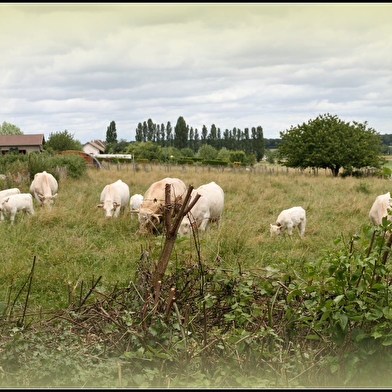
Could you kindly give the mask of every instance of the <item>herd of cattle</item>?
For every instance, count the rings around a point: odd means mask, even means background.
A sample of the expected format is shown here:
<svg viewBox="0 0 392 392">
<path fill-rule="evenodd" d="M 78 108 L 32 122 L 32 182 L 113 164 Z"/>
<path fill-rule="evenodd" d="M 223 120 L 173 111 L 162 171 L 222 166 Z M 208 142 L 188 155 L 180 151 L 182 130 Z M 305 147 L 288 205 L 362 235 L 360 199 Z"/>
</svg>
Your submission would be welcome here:
<svg viewBox="0 0 392 392">
<path fill-rule="evenodd" d="M 0 191 L 0 219 L 4 221 L 4 215 L 9 215 L 11 223 L 14 223 L 15 218 L 17 211 L 23 211 L 30 215 L 34 215 L 33 195 L 39 206 L 50 206 L 53 204 L 53 200 L 57 195 L 58 187 L 58 183 L 53 175 L 44 171 L 44 172 L 35 174 L 34 178 L 30 186 L 30 193 L 21 193 L 18 188 L 12 188 Z"/>
<path fill-rule="evenodd" d="M 187 188 L 184 182 L 177 178 L 167 177 L 150 185 L 144 195 L 138 194 L 130 195 L 130 190 L 128 185 L 120 179 L 104 187 L 100 196 L 100 203 L 96 206 L 104 210 L 106 218 L 117 218 L 129 204 L 131 214 L 138 214 L 139 234 L 151 234 L 158 231 L 163 222 L 164 211 L 166 204 L 166 185 L 170 185 L 170 206 L 181 206 L 184 196 L 187 192 Z M 23 211 L 30 215 L 34 214 L 33 197 L 39 206 L 50 208 L 57 196 L 58 188 L 58 182 L 52 174 L 45 171 L 35 174 L 29 189 L 30 193 L 21 193 L 18 188 L 5 189 L 0 191 L 0 221 L 4 220 L 6 215 L 10 217 L 10 222 L 14 224 L 16 212 Z M 197 200 L 179 224 L 178 234 L 183 236 L 190 235 L 194 229 L 205 231 L 211 222 L 215 221 L 219 223 L 224 207 L 224 190 L 213 181 L 192 190 L 189 200 L 189 207 L 198 196 Z M 282 211 L 278 216 L 275 224 L 270 224 L 270 236 L 286 234 L 292 236 L 294 228 L 298 228 L 301 237 L 305 236 L 306 220 L 306 212 L 300 205 Z M 372 224 L 379 225 L 385 216 L 392 221 L 392 217 L 388 211 L 392 206 L 390 191 L 385 194 L 377 196 L 369 212 L 369 218 Z"/>
</svg>

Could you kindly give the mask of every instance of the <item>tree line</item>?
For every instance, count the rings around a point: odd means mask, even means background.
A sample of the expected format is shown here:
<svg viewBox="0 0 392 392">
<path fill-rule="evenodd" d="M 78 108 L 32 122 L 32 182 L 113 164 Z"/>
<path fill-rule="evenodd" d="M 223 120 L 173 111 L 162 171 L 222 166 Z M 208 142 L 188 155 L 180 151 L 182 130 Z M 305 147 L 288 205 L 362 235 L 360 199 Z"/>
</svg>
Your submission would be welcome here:
<svg viewBox="0 0 392 392">
<path fill-rule="evenodd" d="M 263 133 L 263 128 L 260 126 L 249 128 L 242 130 L 235 127 L 231 130 L 227 129 L 223 131 L 213 123 L 209 130 L 203 125 L 201 131 L 188 125 L 182 115 L 178 119 L 174 129 L 169 121 L 165 124 L 156 124 L 150 119 L 138 124 L 135 134 L 135 138 L 136 142 L 144 142 L 151 141 L 163 147 L 174 147 L 178 149 L 190 148 L 195 154 L 203 144 L 207 144 L 218 150 L 225 148 L 229 150 L 242 150 L 247 155 L 255 154 L 257 162 L 261 160 L 264 154 L 265 144 Z"/>
<path fill-rule="evenodd" d="M 329 168 L 336 177 L 342 168 L 349 172 L 364 167 L 381 167 L 385 160 L 382 155 L 389 154 L 392 141 L 392 135 L 381 135 L 372 128 L 368 126 L 367 122 L 361 123 L 355 121 L 349 122 L 342 121 L 339 117 L 328 113 L 281 132 L 280 138 L 268 139 L 263 138 L 263 128 L 259 126 L 242 130 L 236 127 L 222 131 L 212 123 L 209 131 L 204 124 L 200 133 L 198 129 L 188 125 L 183 117 L 179 117 L 174 129 L 169 121 L 165 124 L 154 123 L 151 118 L 139 123 L 135 131 L 135 142 L 129 142 L 124 139 L 118 140 L 115 120 L 111 121 L 106 132 L 106 154 L 132 154 L 140 159 L 166 161 L 170 158 L 186 158 L 223 161 L 229 163 L 239 162 L 243 164 L 251 165 L 266 157 L 269 162 L 274 163 L 276 159 L 282 165 L 295 168 Z M 82 150 L 82 144 L 66 130 L 63 132 L 51 133 L 44 147 L 49 151 L 61 151 L 67 149 Z M 18 127 L 3 122 L 0 133 L 22 133 Z"/>
</svg>

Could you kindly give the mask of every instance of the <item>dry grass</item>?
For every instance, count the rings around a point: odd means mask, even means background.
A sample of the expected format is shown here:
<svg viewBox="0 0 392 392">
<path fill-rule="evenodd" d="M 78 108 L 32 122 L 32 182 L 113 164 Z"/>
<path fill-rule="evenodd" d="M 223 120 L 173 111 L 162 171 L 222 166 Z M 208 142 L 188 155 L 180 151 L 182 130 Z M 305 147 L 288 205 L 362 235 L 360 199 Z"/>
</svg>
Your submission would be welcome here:
<svg viewBox="0 0 392 392">
<path fill-rule="evenodd" d="M 219 263 L 226 269 L 264 269 L 268 267 L 282 267 L 287 263 L 291 265 L 316 260 L 324 249 L 333 247 L 333 240 L 342 233 L 347 240 L 365 224 L 369 224 L 368 212 L 376 196 L 390 190 L 390 182 L 384 179 L 372 178 L 334 178 L 321 170 L 316 177 L 310 173 L 301 173 L 280 168 L 247 171 L 243 168 L 234 170 L 227 168 L 223 171 L 215 168 L 145 165 L 134 172 L 132 165 L 113 166 L 108 170 L 90 169 L 83 179 L 66 178 L 59 182 L 59 194 L 53 209 L 49 211 L 36 207 L 36 214 L 32 217 L 17 215 L 14 227 L 7 222 L 0 223 L 0 254 L 3 272 L 0 278 L 0 301 L 6 302 L 8 295 L 13 300 L 19 290 L 26 281 L 34 258 L 37 260 L 30 303 L 45 308 L 59 308 L 68 304 L 68 296 L 76 293 L 82 283 L 87 285 L 102 275 L 100 291 L 115 284 L 125 285 L 133 278 L 142 249 L 151 248 L 153 260 L 157 260 L 163 243 L 163 237 L 141 237 L 136 234 L 138 226 L 136 217 L 129 214 L 129 210 L 118 219 L 106 220 L 102 210 L 97 208 L 101 191 L 106 184 L 121 179 L 130 186 L 131 194 L 145 192 L 151 183 L 168 176 L 181 178 L 187 185 L 198 186 L 213 180 L 225 190 L 224 215 L 219 228 L 213 224 L 210 230 L 200 236 L 202 260 L 208 264 Z M 295 230 L 292 239 L 285 237 L 270 238 L 269 225 L 274 222 L 281 210 L 300 204 L 307 211 L 307 225 L 305 238 L 301 239 Z M 197 256 L 191 238 L 177 243 L 172 256 L 172 264 L 184 263 Z"/>
</svg>

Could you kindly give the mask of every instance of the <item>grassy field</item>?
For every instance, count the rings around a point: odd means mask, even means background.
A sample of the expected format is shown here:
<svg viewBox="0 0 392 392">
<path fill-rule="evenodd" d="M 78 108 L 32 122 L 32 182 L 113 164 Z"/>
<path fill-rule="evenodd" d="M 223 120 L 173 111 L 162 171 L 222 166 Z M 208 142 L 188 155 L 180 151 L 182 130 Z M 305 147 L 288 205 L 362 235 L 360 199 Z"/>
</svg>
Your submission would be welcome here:
<svg viewBox="0 0 392 392">
<path fill-rule="evenodd" d="M 3 267 L 0 279 L 0 307 L 3 311 L 2 348 L 3 386 L 68 386 L 68 380 L 73 376 L 73 386 L 122 385 L 116 362 L 106 355 L 106 347 L 117 348 L 118 337 L 110 328 L 117 328 L 117 320 L 109 318 L 108 329 L 101 330 L 102 343 L 82 325 L 86 310 L 79 312 L 72 334 L 67 325 L 57 331 L 58 319 L 49 324 L 45 320 L 76 303 L 98 282 L 89 300 L 94 311 L 94 299 L 110 298 L 115 288 L 140 287 L 138 276 L 142 256 L 147 250 L 152 261 L 158 260 L 165 242 L 165 236 L 139 236 L 137 216 L 129 213 L 129 208 L 117 219 L 105 219 L 103 210 L 97 207 L 102 189 L 107 184 L 121 179 L 129 185 L 131 194 L 144 193 L 152 183 L 165 177 L 177 177 L 193 188 L 214 180 L 225 192 L 224 213 L 219 227 L 213 223 L 207 232 L 200 234 L 199 244 L 194 243 L 193 237 L 177 238 L 166 272 L 172 278 L 181 266 L 195 264 L 199 256 L 196 244 L 200 246 L 200 258 L 204 265 L 214 268 L 220 283 L 230 274 L 238 284 L 236 293 L 224 294 L 231 303 L 225 311 L 223 327 L 209 330 L 208 339 L 204 338 L 196 320 L 206 320 L 215 327 L 213 316 L 205 317 L 196 310 L 208 301 L 199 297 L 189 327 L 193 332 L 189 339 L 192 348 L 181 346 L 186 339 L 176 342 L 175 324 L 177 320 L 174 311 L 169 326 L 160 323 L 161 315 L 152 312 L 149 316 L 152 323 L 148 332 L 136 321 L 141 307 L 122 309 L 120 337 L 127 336 L 134 349 L 128 350 L 118 344 L 118 351 L 128 356 L 123 358 L 123 377 L 130 385 L 151 387 L 152 372 L 156 380 L 154 386 L 189 385 L 188 380 L 194 380 L 196 386 L 260 385 L 269 386 L 344 386 L 345 365 L 334 367 L 342 371 L 339 378 L 326 376 L 320 385 L 313 371 L 313 357 L 318 358 L 318 347 L 334 347 L 331 342 L 321 341 L 312 346 L 301 335 L 308 324 L 297 319 L 308 314 L 303 300 L 282 293 L 274 307 L 274 319 L 266 317 L 269 304 L 274 304 L 273 293 L 279 293 L 279 283 L 286 285 L 285 275 L 293 277 L 295 284 L 314 290 L 321 299 L 327 294 L 321 287 L 327 280 L 314 278 L 313 268 L 322 268 L 320 261 L 325 252 L 336 247 L 334 240 L 341 235 L 346 243 L 369 222 L 368 214 L 375 197 L 390 190 L 390 180 L 373 177 L 334 177 L 322 169 L 316 175 L 309 171 L 302 172 L 265 164 L 252 169 L 179 166 L 122 164 L 99 170 L 90 169 L 82 179 L 60 178 L 57 198 L 51 211 L 35 206 L 36 214 L 30 217 L 18 212 L 14 226 L 7 220 L 0 223 L 0 255 Z M 292 238 L 270 236 L 269 226 L 283 209 L 300 205 L 307 211 L 306 237 L 301 238 L 295 229 Z M 293 336 L 298 344 L 293 353 L 280 351 L 285 345 L 278 339 L 289 337 L 290 325 L 300 326 Z M 168 360 L 151 359 L 142 350 L 150 336 L 153 349 L 162 348 L 161 354 Z M 243 359 L 246 372 L 240 368 L 236 351 L 242 347 L 244 335 L 252 348 Z M 207 340 L 211 368 L 208 377 L 199 365 Z M 181 381 L 178 376 L 183 364 L 182 355 L 191 351 L 192 362 L 188 364 L 189 373 Z M 222 357 L 233 364 L 230 370 L 219 366 L 223 344 L 227 348 Z M 114 306 L 103 311 L 95 330 L 99 330 L 109 310 L 118 312 Z M 178 304 L 182 315 L 186 313 L 185 301 L 179 292 Z M 291 306 L 297 310 L 294 323 L 290 324 Z M 274 288 L 270 291 L 258 292 L 258 284 Z M 28 182 L 17 184 L 22 192 L 28 192 Z M 335 277 L 329 289 L 339 288 L 340 280 Z M 366 364 L 369 373 L 383 368 Z M 278 345 L 263 349 L 263 344 L 280 341 Z M 344 352 L 333 356 L 335 360 L 345 360 Z M 374 385 L 372 380 L 366 384 L 356 384 L 355 376 L 350 385 Z M 288 369 L 292 382 L 288 382 L 283 369 Z M 163 334 L 158 345 L 153 334 Z M 247 375 L 259 373 L 257 380 L 249 379 Z M 162 289 L 161 298 L 163 304 L 168 294 Z M 389 381 L 378 380 L 380 386 L 389 385 Z M 309 357 L 296 359 L 296 352 Z M 346 270 L 342 281 L 346 280 L 351 272 Z M 169 368 L 173 365 L 178 371 L 171 374 Z M 339 269 L 346 266 L 344 257 Z M 386 321 L 382 334 L 389 328 Z M 237 328 L 230 321 L 236 319 Z M 166 342 L 164 333 L 171 337 Z"/>
<path fill-rule="evenodd" d="M 89 169 L 87 175 L 81 179 L 64 178 L 60 180 L 58 196 L 51 211 L 44 210 L 35 204 L 36 214 L 31 217 L 18 213 L 14 226 L 5 221 L 0 224 L 0 255 L 3 267 L 0 282 L 0 298 L 2 302 L 14 301 L 18 292 L 28 278 L 34 259 L 35 267 L 29 303 L 31 307 L 41 309 L 57 309 L 68 305 L 70 298 L 80 284 L 93 281 L 102 275 L 100 290 L 117 284 L 124 285 L 134 278 L 136 266 L 143 250 L 148 248 L 152 252 L 151 257 L 157 261 L 162 247 L 164 237 L 142 236 L 137 235 L 138 224 L 136 215 L 131 215 L 128 208 L 118 219 L 106 220 L 102 209 L 97 208 L 101 191 L 106 184 L 121 179 L 129 185 L 132 194 L 145 192 L 151 183 L 168 176 L 181 178 L 186 184 L 196 187 L 213 180 L 222 187 L 225 193 L 224 214 L 219 229 L 215 224 L 201 236 L 201 258 L 209 265 L 215 264 L 218 257 L 222 267 L 261 270 L 269 267 L 315 261 L 324 249 L 331 248 L 336 237 L 342 234 L 347 240 L 365 224 L 369 224 L 368 212 L 376 196 L 391 189 L 389 180 L 371 177 L 361 178 L 333 178 L 327 171 L 319 171 L 318 175 L 275 167 L 259 167 L 248 171 L 243 168 L 222 170 L 217 168 L 145 165 L 135 169 L 130 165 L 113 165 L 108 169 Z M 307 211 L 307 227 L 304 239 L 300 239 L 296 230 L 292 239 L 284 237 L 271 238 L 269 228 L 282 209 L 301 205 Z M 196 255 L 192 238 L 183 240 L 178 240 L 171 258 L 170 265 L 188 260 Z M 21 184 L 21 192 L 28 192 L 28 184 Z"/>
</svg>

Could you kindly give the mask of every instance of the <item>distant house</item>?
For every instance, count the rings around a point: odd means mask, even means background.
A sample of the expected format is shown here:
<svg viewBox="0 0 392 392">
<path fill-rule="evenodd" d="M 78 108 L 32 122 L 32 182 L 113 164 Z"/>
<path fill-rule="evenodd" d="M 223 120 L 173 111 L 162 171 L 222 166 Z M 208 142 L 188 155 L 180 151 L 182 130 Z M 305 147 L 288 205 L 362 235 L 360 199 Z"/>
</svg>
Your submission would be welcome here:
<svg viewBox="0 0 392 392">
<path fill-rule="evenodd" d="M 21 154 L 28 154 L 32 152 L 43 152 L 44 148 L 45 141 L 44 134 L 17 134 L 15 135 L 0 135 L 0 154 L 4 155 L 11 151 L 17 151 Z"/>
<path fill-rule="evenodd" d="M 106 145 L 106 142 L 105 142 L 101 140 L 93 140 L 89 142 L 88 142 L 83 145 L 83 151 L 88 154 L 93 155 L 98 155 L 104 153 Z"/>
</svg>

